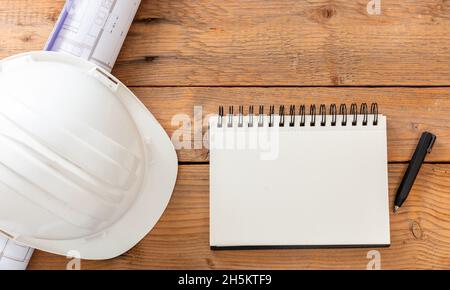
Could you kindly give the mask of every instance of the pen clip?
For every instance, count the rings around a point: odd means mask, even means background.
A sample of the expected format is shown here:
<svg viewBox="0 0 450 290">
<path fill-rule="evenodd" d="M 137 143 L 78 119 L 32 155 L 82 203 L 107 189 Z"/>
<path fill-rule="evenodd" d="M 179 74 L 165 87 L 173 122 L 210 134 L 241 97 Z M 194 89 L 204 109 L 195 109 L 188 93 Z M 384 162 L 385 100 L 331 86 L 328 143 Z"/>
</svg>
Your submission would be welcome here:
<svg viewBox="0 0 450 290">
<path fill-rule="evenodd" d="M 436 136 L 434 134 L 430 134 L 431 136 L 431 140 L 429 145 L 427 149 L 427 152 L 428 154 L 431 153 L 431 152 L 436 140 Z"/>
</svg>

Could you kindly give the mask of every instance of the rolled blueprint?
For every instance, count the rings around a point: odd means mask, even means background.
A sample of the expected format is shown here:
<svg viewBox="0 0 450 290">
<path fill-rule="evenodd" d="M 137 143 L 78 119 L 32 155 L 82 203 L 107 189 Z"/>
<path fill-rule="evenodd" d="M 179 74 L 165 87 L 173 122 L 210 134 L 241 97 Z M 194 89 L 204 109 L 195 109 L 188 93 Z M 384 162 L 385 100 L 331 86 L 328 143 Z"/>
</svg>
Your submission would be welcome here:
<svg viewBox="0 0 450 290">
<path fill-rule="evenodd" d="M 69 53 L 88 60 L 96 64 L 109 71 L 111 71 L 116 61 L 130 27 L 140 4 L 141 0 L 68 0 L 58 20 L 54 30 L 46 46 L 45 50 L 54 51 L 61 51 Z"/>
<path fill-rule="evenodd" d="M 4 237 L 0 236 L 0 270 L 25 270 L 30 260 L 33 250 L 31 248 L 16 244 L 16 243 Z"/>
<path fill-rule="evenodd" d="M 67 0 L 62 12 L 46 45 L 44 50 L 65 52 L 93 62 L 108 71 L 111 71 L 116 61 L 130 27 L 140 4 L 141 0 Z M 12 241 L 0 235 L 0 270 L 25 270 L 33 253 L 33 249 L 19 245 Z"/>
</svg>

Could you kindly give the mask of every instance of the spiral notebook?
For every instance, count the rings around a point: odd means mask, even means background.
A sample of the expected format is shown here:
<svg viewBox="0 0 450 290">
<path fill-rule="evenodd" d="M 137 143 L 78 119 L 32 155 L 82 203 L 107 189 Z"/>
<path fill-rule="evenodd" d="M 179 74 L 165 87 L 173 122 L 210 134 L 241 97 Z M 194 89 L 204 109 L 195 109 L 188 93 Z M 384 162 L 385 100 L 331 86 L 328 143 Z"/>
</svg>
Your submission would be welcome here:
<svg viewBox="0 0 450 290">
<path fill-rule="evenodd" d="M 390 245 L 390 240 L 387 155 L 386 117 L 378 113 L 378 107 L 375 103 L 370 108 L 365 103 L 360 106 L 352 104 L 347 112 L 347 105 L 334 105 L 328 106 L 323 105 L 279 107 L 239 107 L 237 112 L 230 106 L 225 114 L 223 106 L 219 110 L 219 115 L 212 117 L 209 122 L 210 130 L 210 245 L 212 249 L 316 247 L 382 247 Z"/>
</svg>

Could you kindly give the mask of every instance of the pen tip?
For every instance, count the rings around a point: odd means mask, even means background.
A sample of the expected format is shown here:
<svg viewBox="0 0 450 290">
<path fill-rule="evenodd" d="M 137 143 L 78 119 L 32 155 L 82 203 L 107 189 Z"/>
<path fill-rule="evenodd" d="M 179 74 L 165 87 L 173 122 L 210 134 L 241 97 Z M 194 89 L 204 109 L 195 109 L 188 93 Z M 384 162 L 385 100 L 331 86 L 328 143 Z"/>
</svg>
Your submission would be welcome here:
<svg viewBox="0 0 450 290">
<path fill-rule="evenodd" d="M 394 209 L 394 213 L 396 214 L 398 212 L 399 208 L 399 206 L 395 206 Z"/>
</svg>

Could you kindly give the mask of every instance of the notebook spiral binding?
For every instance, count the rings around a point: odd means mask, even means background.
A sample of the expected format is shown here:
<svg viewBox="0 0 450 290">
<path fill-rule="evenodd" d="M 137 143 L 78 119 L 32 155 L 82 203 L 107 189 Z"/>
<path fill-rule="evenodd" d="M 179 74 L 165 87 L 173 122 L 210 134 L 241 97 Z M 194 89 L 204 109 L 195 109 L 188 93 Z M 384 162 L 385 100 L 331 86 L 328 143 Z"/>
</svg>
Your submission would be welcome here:
<svg viewBox="0 0 450 290">
<path fill-rule="evenodd" d="M 329 120 L 331 126 L 337 126 L 338 115 L 342 116 L 341 126 L 347 126 L 350 122 L 347 121 L 351 118 L 351 125 L 356 127 L 358 120 L 358 116 L 363 116 L 362 125 L 367 127 L 369 120 L 369 114 L 374 116 L 372 126 L 377 126 L 379 117 L 378 108 L 378 103 L 371 103 L 370 113 L 367 103 L 362 103 L 358 109 L 357 103 L 351 104 L 349 114 L 348 113 L 346 104 L 340 104 L 338 113 L 337 104 L 331 104 L 328 111 L 326 104 L 320 104 L 318 115 L 316 105 L 311 105 L 309 109 L 310 121 L 309 126 L 313 127 L 317 124 L 321 126 L 326 126 Z M 285 115 L 287 111 L 285 106 L 281 105 L 278 111 L 280 127 L 285 127 L 286 123 L 290 127 L 294 127 L 297 115 L 300 119 L 300 127 L 306 127 L 306 105 L 301 105 L 298 111 L 295 105 L 290 105 L 288 116 Z M 228 106 L 228 120 L 226 126 L 230 128 L 234 126 L 234 106 Z M 260 105 L 256 124 L 259 128 L 264 126 L 264 106 Z M 254 106 L 249 106 L 248 111 L 248 127 L 254 127 L 255 114 L 254 111 Z M 219 106 L 218 125 L 219 128 L 223 128 L 225 115 L 224 106 Z M 274 127 L 275 123 L 275 106 L 271 105 L 269 109 L 269 127 Z M 238 117 L 238 127 L 244 127 L 244 106 L 239 106 Z"/>
</svg>

